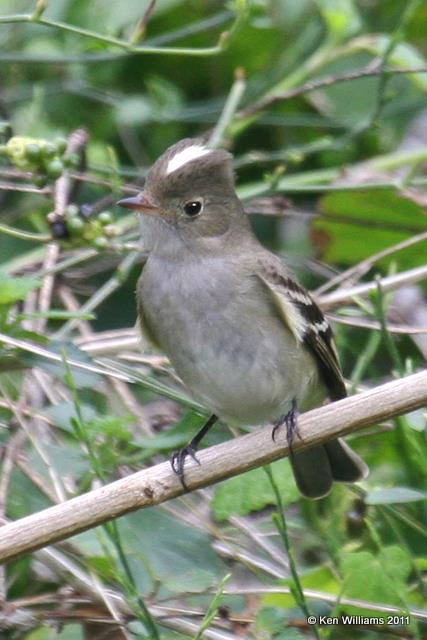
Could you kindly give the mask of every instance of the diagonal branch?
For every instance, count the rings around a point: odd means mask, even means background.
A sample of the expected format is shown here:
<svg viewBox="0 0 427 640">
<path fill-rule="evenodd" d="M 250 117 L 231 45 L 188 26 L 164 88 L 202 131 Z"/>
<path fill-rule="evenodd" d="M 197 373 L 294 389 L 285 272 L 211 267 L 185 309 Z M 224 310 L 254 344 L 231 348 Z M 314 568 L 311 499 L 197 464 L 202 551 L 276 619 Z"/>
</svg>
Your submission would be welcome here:
<svg viewBox="0 0 427 640">
<path fill-rule="evenodd" d="M 168 462 L 164 462 L 67 501 L 0 527 L 0 561 L 4 562 L 52 543 L 66 538 L 137 509 L 156 505 L 181 495 L 184 491 L 178 479 L 173 473 Z M 427 370 L 376 387 L 368 391 L 311 411 L 301 416 L 299 422 L 299 430 L 302 440 L 297 438 L 294 444 L 296 450 L 327 441 L 332 438 L 354 432 L 379 421 L 417 409 L 427 404 Z M 289 454 L 289 449 L 284 432 L 279 437 L 279 442 L 274 443 L 271 438 L 271 427 L 266 427 L 236 439 L 202 450 L 199 454 L 200 466 L 191 461 L 186 470 L 186 481 L 190 490 L 198 489 L 268 463 Z"/>
<path fill-rule="evenodd" d="M 378 66 L 367 66 L 367 67 L 346 72 L 334 75 L 329 75 L 316 79 L 312 79 L 297 87 L 281 92 L 270 94 L 241 110 L 238 114 L 239 118 L 247 117 L 271 107 L 279 102 L 286 101 L 302 95 L 338 84 L 369 77 L 379 76 L 381 75 L 386 76 L 420 74 L 427 73 L 427 67 L 421 66 L 417 67 L 391 68 L 382 69 Z"/>
</svg>

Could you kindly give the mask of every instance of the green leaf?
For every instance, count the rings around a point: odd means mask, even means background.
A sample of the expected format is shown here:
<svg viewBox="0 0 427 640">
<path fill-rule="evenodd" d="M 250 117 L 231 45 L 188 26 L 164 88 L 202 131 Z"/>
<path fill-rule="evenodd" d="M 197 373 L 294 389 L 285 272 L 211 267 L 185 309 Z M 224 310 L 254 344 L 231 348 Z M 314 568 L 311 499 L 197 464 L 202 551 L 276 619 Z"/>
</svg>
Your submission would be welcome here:
<svg viewBox="0 0 427 640">
<path fill-rule="evenodd" d="M 317 240 L 324 260 L 342 264 L 354 264 L 375 253 L 427 229 L 427 216 L 419 205 L 391 189 L 387 190 L 349 192 L 343 191 L 330 194 L 320 200 L 320 208 L 323 216 L 314 222 L 315 241 Z M 425 261 L 424 252 L 421 248 L 427 243 L 424 242 L 394 254 L 391 258 L 386 258 L 376 263 L 383 267 L 387 267 L 391 261 L 396 262 L 401 270 L 422 265 Z"/>
<path fill-rule="evenodd" d="M 424 68 L 426 65 L 426 59 L 415 47 L 406 42 L 401 42 L 395 46 L 388 60 L 389 66 L 393 66 L 399 68 Z M 390 35 L 387 34 L 369 35 L 358 38 L 351 44 L 360 46 L 377 56 L 383 56 L 389 45 L 390 41 Z M 410 74 L 408 77 L 418 88 L 424 91 L 427 89 L 427 73 L 421 73 L 419 74 Z"/>
<path fill-rule="evenodd" d="M 339 596 L 341 585 L 335 573 L 327 566 L 316 567 L 312 570 L 300 575 L 300 580 L 304 589 L 310 589 L 323 592 L 327 594 Z M 261 601 L 264 606 L 272 606 L 284 608 L 289 608 L 296 605 L 294 597 L 291 593 L 276 593 L 274 594 L 267 594 L 263 596 Z M 282 585 L 291 586 L 293 580 L 288 579 L 284 580 L 280 580 L 278 584 Z"/>
<path fill-rule="evenodd" d="M 41 281 L 28 277 L 12 277 L 6 276 L 2 273 L 0 273 L 0 304 L 9 304 L 14 303 L 25 298 L 29 292 L 37 288 L 41 285 Z"/>
<path fill-rule="evenodd" d="M 205 531 L 183 523 L 176 518 L 155 508 L 137 512 L 128 516 L 121 521 L 119 527 L 125 551 L 131 563 L 137 581 L 142 589 L 146 589 L 147 571 L 151 578 L 158 581 L 162 588 L 175 592 L 198 592 L 217 586 L 219 580 L 225 573 L 224 565 L 212 548 L 209 530 Z"/>
<path fill-rule="evenodd" d="M 221 483 L 216 490 L 212 503 L 216 520 L 224 520 L 233 515 L 245 515 L 253 511 L 257 511 L 275 503 L 275 496 L 267 476 L 262 468 L 258 468 Z M 271 465 L 275 480 L 281 491 L 285 505 L 297 501 L 299 496 L 288 461 L 280 460 Z"/>
<path fill-rule="evenodd" d="M 257 633 L 267 632 L 273 636 L 282 630 L 287 626 L 289 615 L 287 611 L 274 607 L 264 607 L 258 612 L 256 619 L 256 629 Z"/>
<path fill-rule="evenodd" d="M 394 487 L 383 489 L 373 490 L 367 493 L 365 497 L 365 503 L 369 505 L 390 504 L 395 504 L 419 501 L 427 499 L 427 492 L 420 491 L 404 487 Z"/>
<path fill-rule="evenodd" d="M 367 600 L 367 601 L 394 605 L 405 608 L 407 589 L 406 581 L 411 571 L 411 560 L 406 551 L 396 546 L 384 547 L 375 557 L 372 553 L 366 551 L 354 552 L 344 552 L 341 556 L 341 568 L 344 578 L 344 584 L 342 593 L 344 597 Z M 345 611 L 361 610 L 369 615 L 365 609 L 345 606 Z"/>
<path fill-rule="evenodd" d="M 361 21 L 355 6 L 352 0 L 317 0 L 317 5 L 326 23 L 330 34 L 334 40 L 342 40 L 356 33 L 361 28 Z"/>
<path fill-rule="evenodd" d="M 20 358 L 27 364 L 34 367 L 39 367 L 46 371 L 52 376 L 64 379 L 67 374 L 64 362 L 56 362 L 39 355 L 24 351 L 20 351 Z M 66 342 L 51 340 L 48 344 L 49 351 L 61 356 L 65 355 L 67 359 L 70 359 L 87 364 L 94 364 L 92 359 L 83 351 L 73 344 Z M 98 373 L 77 368 L 73 368 L 73 376 L 75 383 L 78 388 L 94 388 L 102 378 Z"/>
</svg>

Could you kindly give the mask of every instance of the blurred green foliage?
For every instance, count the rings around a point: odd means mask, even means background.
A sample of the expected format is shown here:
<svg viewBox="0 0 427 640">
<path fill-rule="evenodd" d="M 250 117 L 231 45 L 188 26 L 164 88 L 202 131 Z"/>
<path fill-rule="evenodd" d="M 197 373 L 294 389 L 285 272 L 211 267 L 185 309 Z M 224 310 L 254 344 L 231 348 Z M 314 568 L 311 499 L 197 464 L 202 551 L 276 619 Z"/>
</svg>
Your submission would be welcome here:
<svg viewBox="0 0 427 640">
<path fill-rule="evenodd" d="M 238 187 L 261 241 L 286 256 L 307 286 L 314 288 L 332 276 L 389 247 L 427 231 L 425 106 L 427 3 L 413 0 L 235 0 L 158 0 L 141 25 L 148 1 L 52 0 L 47 3 L 24 0 L 3 0 L 0 7 L 0 203 L 0 333 L 8 339 L 0 342 L 0 438 L 5 462 L 0 476 L 3 516 L 15 519 L 158 460 L 186 442 L 203 420 L 203 411 L 187 398 L 163 361 L 141 360 L 135 345 L 97 354 L 84 343 L 106 335 L 101 332 L 134 327 L 136 313 L 133 294 L 140 267 L 137 225 L 114 206 L 122 191 L 138 188 L 148 167 L 169 145 L 186 136 L 210 136 L 234 87 L 245 91 L 218 135 L 235 154 Z M 425 637 L 427 604 L 426 418 L 419 410 L 352 441 L 371 467 L 370 478 L 359 487 L 336 487 L 330 496 L 315 504 L 299 498 L 286 460 L 272 464 L 273 478 L 283 496 L 288 530 L 308 608 L 314 614 L 386 615 L 388 605 L 411 620 L 409 626 L 312 628 L 305 622 L 280 536 L 270 519 L 276 503 L 274 490 L 262 468 L 221 483 L 217 487 L 140 512 L 72 538 L 69 544 L 11 562 L 1 583 L 0 635 L 9 639 L 50 640 L 195 637 L 203 618 L 214 639 L 237 637 L 283 640 L 317 637 L 331 639 Z M 391 334 L 381 324 L 390 312 L 391 298 L 378 292 L 364 301 L 349 301 L 336 312 L 345 319 L 370 321 L 368 328 L 337 323 L 336 334 L 345 373 L 355 384 L 372 385 L 424 366 L 423 350 L 411 335 Z M 359 276 L 368 279 L 426 265 L 426 239 L 373 261 Z M 359 71 L 376 72 L 311 88 L 304 83 Z M 224 424 L 205 439 L 210 445 L 232 436 Z M 60 180 L 68 172 L 73 178 L 63 207 Z M 75 149 L 66 148 L 77 130 L 89 139 Z M 112 369 L 132 379 L 132 386 L 110 379 Z M 63 364 L 65 356 L 75 361 L 68 371 Z M 417 284 L 421 301 L 426 281 Z M 153 631 L 147 609 L 151 610 L 157 632 Z M 420 68 L 422 73 L 397 73 Z"/>
</svg>

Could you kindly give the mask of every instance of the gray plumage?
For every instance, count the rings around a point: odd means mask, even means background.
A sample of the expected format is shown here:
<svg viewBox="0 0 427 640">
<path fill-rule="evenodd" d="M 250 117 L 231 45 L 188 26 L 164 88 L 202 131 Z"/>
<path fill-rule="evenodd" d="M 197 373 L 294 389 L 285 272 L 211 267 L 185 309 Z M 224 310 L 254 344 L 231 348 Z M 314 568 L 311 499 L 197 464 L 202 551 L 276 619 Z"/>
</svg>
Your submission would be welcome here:
<svg viewBox="0 0 427 640">
<path fill-rule="evenodd" d="M 222 150 L 207 150 L 202 141 L 186 139 L 169 148 L 150 169 L 142 196 L 123 201 L 123 205 L 140 210 L 143 241 L 151 251 L 138 284 L 138 306 L 141 325 L 144 335 L 166 353 L 178 374 L 195 398 L 225 421 L 240 424 L 273 423 L 288 412 L 294 399 L 300 412 L 318 406 L 327 398 L 336 399 L 346 396 L 345 388 L 329 326 L 318 308 L 281 260 L 262 246 L 253 234 L 242 206 L 235 192 L 230 154 Z M 291 462 L 299 489 L 304 495 L 315 498 L 327 495 L 334 480 L 349 482 L 361 479 L 367 472 L 366 464 L 343 442 L 336 440 L 321 446 L 317 446 L 291 456 Z"/>
</svg>

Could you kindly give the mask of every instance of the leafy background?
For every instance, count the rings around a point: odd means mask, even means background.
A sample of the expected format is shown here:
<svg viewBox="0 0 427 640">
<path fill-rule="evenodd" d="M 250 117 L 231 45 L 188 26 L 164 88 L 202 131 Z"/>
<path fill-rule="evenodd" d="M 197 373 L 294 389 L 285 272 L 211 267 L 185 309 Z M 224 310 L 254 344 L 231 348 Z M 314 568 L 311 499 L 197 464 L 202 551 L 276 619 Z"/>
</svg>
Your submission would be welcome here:
<svg viewBox="0 0 427 640">
<path fill-rule="evenodd" d="M 113 205 L 120 195 L 141 186 L 144 172 L 165 148 L 185 136 L 206 135 L 234 151 L 240 193 L 258 236 L 268 247 L 286 256 L 305 285 L 321 294 L 341 285 L 341 292 L 359 281 L 406 271 L 406 284 L 394 295 L 378 290 L 366 298 L 346 298 L 331 312 L 344 371 L 354 392 L 423 367 L 427 350 L 424 336 L 413 331 L 427 326 L 425 289 L 427 117 L 425 111 L 427 2 L 400 0 L 255 0 L 234 2 L 179 0 L 101 2 L 97 0 L 3 0 L 0 9 L 1 68 L 0 253 L 0 434 L 3 458 L 0 479 L 0 517 L 16 519 L 160 460 L 188 441 L 204 418 L 176 382 L 164 357 L 140 355 L 136 339 L 134 291 L 143 260 L 135 220 Z M 138 512 L 11 563 L 0 572 L 1 638 L 44 640 L 207 637 L 220 640 L 242 637 L 261 639 L 427 637 L 427 449 L 425 412 L 418 411 L 352 437 L 352 444 L 370 465 L 370 477 L 358 487 L 336 486 L 329 497 L 314 503 L 299 497 L 286 460 L 148 510 Z M 352 613 L 387 618 L 389 610 L 404 618 L 391 625 L 309 626 L 306 615 Z M 303 83 L 362 70 L 373 74 L 315 87 Z M 223 424 L 205 439 L 211 445 L 233 436 Z M 412 245 L 398 252 L 393 245 L 414 238 Z M 67 357 L 82 366 L 66 365 Z"/>
</svg>

